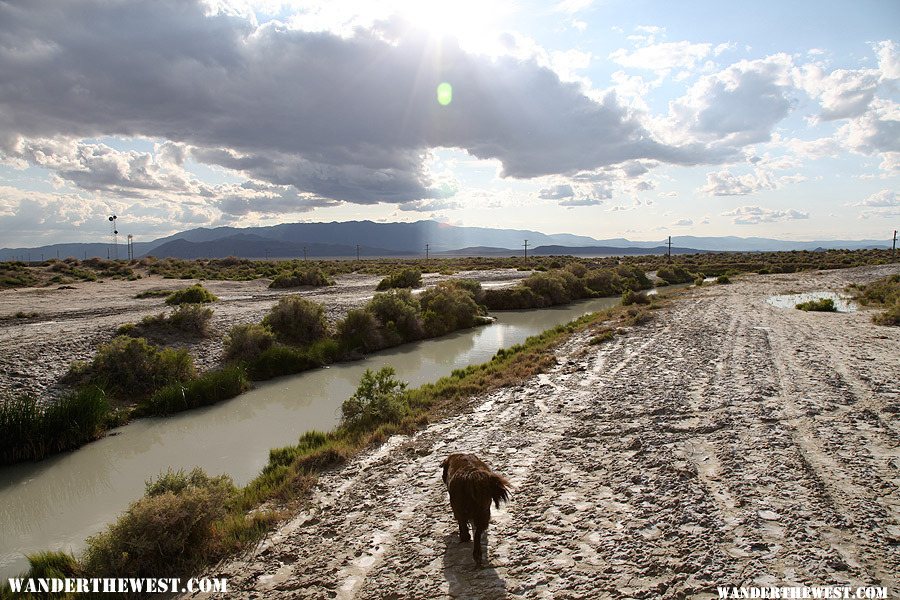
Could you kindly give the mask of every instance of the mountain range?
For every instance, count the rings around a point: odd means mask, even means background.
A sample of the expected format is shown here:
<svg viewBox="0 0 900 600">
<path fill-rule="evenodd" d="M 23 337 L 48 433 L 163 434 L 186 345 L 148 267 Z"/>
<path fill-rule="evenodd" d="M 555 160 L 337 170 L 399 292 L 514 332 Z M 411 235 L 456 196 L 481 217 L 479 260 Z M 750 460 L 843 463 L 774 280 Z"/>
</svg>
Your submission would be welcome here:
<svg viewBox="0 0 900 600">
<path fill-rule="evenodd" d="M 591 255 L 656 254 L 666 251 L 667 240 L 653 241 L 632 241 L 624 238 L 600 239 L 570 234 L 545 234 L 537 231 L 454 226 L 434 221 L 421 221 L 409 223 L 379 223 L 368 221 L 323 223 L 293 223 L 247 228 L 224 227 L 191 229 L 148 242 L 134 242 L 134 257 L 145 256 L 191 258 L 220 258 L 228 256 L 251 258 L 330 257 L 372 257 L 425 255 L 426 247 L 431 255 L 465 255 L 502 256 L 522 253 L 527 239 L 529 254 L 542 255 L 565 254 Z M 768 251 L 879 248 L 890 248 L 890 242 L 882 240 L 840 240 L 794 241 L 765 238 L 672 236 L 672 252 L 685 253 L 720 251 Z M 111 243 L 69 243 L 26 248 L 0 248 L 0 260 L 36 260 L 57 257 L 125 257 L 127 252 L 124 243 L 115 248 Z"/>
</svg>

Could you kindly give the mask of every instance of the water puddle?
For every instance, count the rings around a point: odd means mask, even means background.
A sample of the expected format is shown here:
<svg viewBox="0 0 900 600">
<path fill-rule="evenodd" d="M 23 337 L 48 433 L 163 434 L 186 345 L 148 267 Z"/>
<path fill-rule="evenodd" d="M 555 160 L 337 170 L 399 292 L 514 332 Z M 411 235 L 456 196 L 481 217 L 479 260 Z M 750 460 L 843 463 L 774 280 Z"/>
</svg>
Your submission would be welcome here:
<svg viewBox="0 0 900 600">
<path fill-rule="evenodd" d="M 765 301 L 771 305 L 780 308 L 787 308 L 794 309 L 798 303 L 824 299 L 829 299 L 833 300 L 838 312 L 855 312 L 858 306 L 847 296 L 827 291 L 818 291 L 803 293 L 771 296 Z"/>
</svg>

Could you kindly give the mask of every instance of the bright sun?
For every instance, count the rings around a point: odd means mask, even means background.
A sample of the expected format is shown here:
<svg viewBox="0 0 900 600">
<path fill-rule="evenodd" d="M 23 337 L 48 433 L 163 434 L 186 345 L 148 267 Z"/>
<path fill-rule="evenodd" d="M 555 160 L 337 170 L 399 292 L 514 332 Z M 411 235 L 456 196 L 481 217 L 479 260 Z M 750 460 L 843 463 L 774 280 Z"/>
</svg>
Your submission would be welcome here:
<svg viewBox="0 0 900 600">
<path fill-rule="evenodd" d="M 426 31 L 435 36 L 452 36 L 462 40 L 488 34 L 491 27 L 497 23 L 499 15 L 498 7 L 502 4 L 480 0 L 399 0 L 397 8 L 397 12 L 416 27 Z"/>
</svg>

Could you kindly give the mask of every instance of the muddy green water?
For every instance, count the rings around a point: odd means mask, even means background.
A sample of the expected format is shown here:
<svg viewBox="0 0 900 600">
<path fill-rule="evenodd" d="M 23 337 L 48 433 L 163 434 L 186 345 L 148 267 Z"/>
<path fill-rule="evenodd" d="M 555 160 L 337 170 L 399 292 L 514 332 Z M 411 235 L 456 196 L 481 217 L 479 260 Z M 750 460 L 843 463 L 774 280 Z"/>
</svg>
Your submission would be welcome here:
<svg viewBox="0 0 900 600">
<path fill-rule="evenodd" d="M 143 419 L 113 431 L 111 435 L 77 450 L 32 464 L 0 468 L 0 579 L 17 574 L 28 568 L 23 554 L 46 549 L 62 549 L 79 552 L 88 536 L 101 530 L 143 493 L 145 481 L 170 468 L 186 470 L 198 465 L 211 474 L 229 473 L 239 486 L 253 478 L 267 462 L 269 449 L 295 443 L 301 433 L 311 429 L 328 430 L 337 425 L 339 405 L 354 392 L 364 369 L 390 365 L 414 387 L 449 374 L 454 369 L 487 361 L 501 348 L 507 348 L 549 328 L 619 302 L 617 297 L 580 302 L 564 307 L 532 311 L 496 312 L 497 321 L 490 325 L 377 353 L 362 361 L 346 363 L 259 384 L 248 393 L 216 405 L 165 418 Z"/>
</svg>

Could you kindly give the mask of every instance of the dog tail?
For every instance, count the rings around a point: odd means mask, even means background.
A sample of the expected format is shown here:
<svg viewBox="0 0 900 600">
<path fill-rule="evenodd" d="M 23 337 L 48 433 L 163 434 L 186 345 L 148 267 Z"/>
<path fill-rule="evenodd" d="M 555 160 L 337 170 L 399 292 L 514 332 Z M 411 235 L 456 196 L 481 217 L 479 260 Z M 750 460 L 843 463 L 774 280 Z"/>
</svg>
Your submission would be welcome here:
<svg viewBox="0 0 900 600">
<path fill-rule="evenodd" d="M 497 473 L 491 473 L 490 484 L 490 488 L 491 498 L 498 510 L 501 502 L 508 502 L 511 485 L 507 478 Z"/>
</svg>

